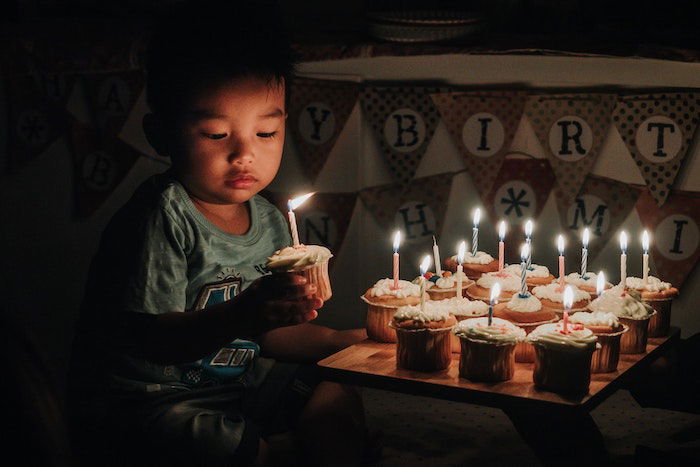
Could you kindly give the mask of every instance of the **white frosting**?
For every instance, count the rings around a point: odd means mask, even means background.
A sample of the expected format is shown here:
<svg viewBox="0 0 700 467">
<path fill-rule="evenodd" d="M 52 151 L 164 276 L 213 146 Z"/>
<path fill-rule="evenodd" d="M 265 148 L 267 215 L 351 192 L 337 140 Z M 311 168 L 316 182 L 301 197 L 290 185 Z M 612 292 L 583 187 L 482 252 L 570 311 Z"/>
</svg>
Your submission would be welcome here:
<svg viewBox="0 0 700 467">
<path fill-rule="evenodd" d="M 290 271 L 299 270 L 328 260 L 333 256 L 327 248 L 317 245 L 300 245 L 297 247 L 286 247 L 279 250 L 267 259 L 267 266 L 274 270 L 279 270 Z"/>
<path fill-rule="evenodd" d="M 488 313 L 488 305 L 484 302 L 480 300 L 472 301 L 466 298 L 454 297 L 438 301 L 432 301 L 432 305 L 456 316 L 482 316 Z"/>
<path fill-rule="evenodd" d="M 504 277 L 500 277 L 497 272 L 484 273 L 477 281 L 477 285 L 488 289 L 492 288 L 495 283 L 500 283 L 502 291 L 519 291 L 521 285 L 520 278 L 512 275 L 507 275 Z"/>
<path fill-rule="evenodd" d="M 650 276 L 649 275 L 647 283 L 642 278 L 632 277 L 626 277 L 626 283 L 627 287 L 638 290 L 643 290 L 657 292 L 662 290 L 666 290 L 672 287 L 670 283 L 661 281 L 658 277 Z"/>
<path fill-rule="evenodd" d="M 541 310 L 542 306 L 540 300 L 532 294 L 528 293 L 523 297 L 519 293 L 515 293 L 507 304 L 507 308 L 514 311 L 523 312 L 535 312 Z"/>
<path fill-rule="evenodd" d="M 580 325 L 568 325 L 568 333 L 563 333 L 563 322 L 551 323 L 541 325 L 536 328 L 528 335 L 527 340 L 533 343 L 555 346 L 562 349 L 569 350 L 585 349 L 595 347 L 597 340 L 597 336 L 593 335 L 592 331 Z"/>
<path fill-rule="evenodd" d="M 442 289 L 451 289 L 456 288 L 457 282 L 458 273 L 454 273 L 449 277 L 440 277 L 435 283 L 435 287 Z M 461 276 L 463 286 L 465 286 L 468 282 L 471 283 L 471 281 L 463 272 L 458 276 Z"/>
<path fill-rule="evenodd" d="M 458 336 L 473 340 L 490 342 L 504 344 L 516 343 L 524 340 L 526 334 L 525 330 L 505 320 L 493 317 L 491 326 L 488 325 L 488 318 L 484 317 L 482 318 L 474 318 L 461 321 L 454 326 L 453 332 Z"/>
<path fill-rule="evenodd" d="M 423 323 L 433 321 L 446 321 L 450 317 L 448 312 L 438 305 L 441 301 L 434 302 L 432 301 L 426 301 L 422 310 L 420 305 L 410 305 L 398 307 L 394 317 L 398 321 L 412 320 L 421 322 Z"/>
<path fill-rule="evenodd" d="M 560 290 L 560 285 L 558 281 L 546 285 L 538 286 L 533 288 L 532 293 L 541 299 L 546 299 L 555 302 L 563 303 L 563 290 Z M 591 297 L 589 293 L 571 285 L 571 287 L 573 294 L 573 303 L 583 300 L 590 300 Z"/>
<path fill-rule="evenodd" d="M 634 319 L 646 319 L 653 313 L 653 309 L 648 305 L 640 300 L 639 294 L 632 291 L 623 292 L 623 288 L 619 285 L 607 290 L 600 296 L 591 302 L 588 307 L 591 311 L 595 311 L 613 313 L 618 317 Z"/>
<path fill-rule="evenodd" d="M 587 272 L 585 278 L 581 277 L 580 273 L 576 272 L 575 273 L 571 273 L 565 276 L 565 280 L 567 284 L 571 284 L 578 287 L 585 286 L 589 286 L 595 289 L 597 284 L 597 273 Z M 612 287 L 612 283 L 606 282 L 605 289 Z"/>
<path fill-rule="evenodd" d="M 531 269 L 526 269 L 526 277 L 541 278 L 545 277 L 549 277 L 550 273 L 548 268 L 546 266 L 531 264 Z M 513 264 L 505 267 L 504 270 L 507 273 L 520 277 L 522 268 L 521 264 Z"/>
<path fill-rule="evenodd" d="M 431 288 L 435 285 L 431 280 L 425 279 L 425 289 L 427 290 Z M 419 286 L 419 288 L 422 280 L 423 280 L 423 276 L 418 276 L 411 282 L 414 284 Z"/>
<path fill-rule="evenodd" d="M 619 325 L 619 321 L 616 315 L 613 313 L 598 311 L 596 312 L 578 312 L 571 315 L 569 319 L 571 323 L 577 323 L 586 326 L 608 326 L 616 329 Z"/>
<path fill-rule="evenodd" d="M 492 256 L 485 252 L 481 251 L 477 251 L 476 255 L 473 255 L 469 250 L 465 255 L 463 264 L 487 264 L 491 263 L 494 259 Z M 458 263 L 457 255 L 456 255 L 451 258 L 457 263 Z"/>
<path fill-rule="evenodd" d="M 370 290 L 370 296 L 382 296 L 391 295 L 400 298 L 404 298 L 413 296 L 416 297 L 420 297 L 420 286 L 411 282 L 404 280 L 398 280 L 398 289 L 394 290 L 393 287 L 394 281 L 391 279 L 385 278 L 387 279 L 379 279 Z"/>
</svg>

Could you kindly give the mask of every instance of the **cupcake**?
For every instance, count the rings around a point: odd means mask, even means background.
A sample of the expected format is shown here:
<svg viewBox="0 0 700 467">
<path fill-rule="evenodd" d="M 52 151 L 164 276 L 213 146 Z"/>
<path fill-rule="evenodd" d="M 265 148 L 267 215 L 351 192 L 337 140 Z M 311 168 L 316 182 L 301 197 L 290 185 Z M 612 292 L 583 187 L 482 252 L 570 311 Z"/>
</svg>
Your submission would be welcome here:
<svg viewBox="0 0 700 467">
<path fill-rule="evenodd" d="M 484 316 L 488 315 L 488 306 L 485 302 L 478 300 L 470 300 L 466 298 L 461 298 L 453 297 L 448 299 L 430 302 L 435 306 L 440 307 L 455 317 L 458 322 L 466 319 Z M 459 340 L 455 335 L 451 335 L 451 348 L 453 353 L 460 353 L 460 344 Z"/>
<path fill-rule="evenodd" d="M 649 337 L 660 337 L 668 335 L 670 330 L 671 312 L 671 306 L 672 300 L 678 296 L 679 291 L 668 282 L 664 282 L 654 276 L 649 276 L 647 282 L 640 278 L 632 277 L 627 277 L 626 282 L 627 287 L 638 291 L 641 295 L 642 300 L 652 306 L 658 312 L 651 319 L 649 323 Z"/>
<path fill-rule="evenodd" d="M 399 307 L 394 315 L 390 325 L 396 331 L 397 341 L 396 351 L 397 355 L 397 368 L 429 372 L 447 369 L 451 361 L 450 332 L 457 320 L 439 305 L 442 302 L 432 302 L 428 301 L 422 309 L 420 305 L 412 305 Z"/>
<path fill-rule="evenodd" d="M 441 275 L 436 275 L 430 272 L 426 273 L 427 285 L 427 292 L 431 300 L 437 301 L 455 297 L 457 297 L 457 285 L 458 273 L 453 273 L 449 271 L 443 271 Z M 461 273 L 462 283 L 462 297 L 466 294 L 466 288 L 473 284 L 475 282 L 470 279 L 463 273 Z M 415 284 L 420 277 L 413 281 Z"/>
<path fill-rule="evenodd" d="M 555 277 L 551 274 L 546 266 L 532 264 L 526 271 L 526 285 L 531 289 L 536 286 L 546 285 L 554 281 Z M 519 264 L 514 264 L 505 267 L 503 272 L 519 277 L 523 267 Z"/>
<path fill-rule="evenodd" d="M 560 286 L 559 282 L 554 282 L 544 286 L 538 286 L 533 288 L 532 292 L 541 302 L 544 309 L 548 309 L 557 313 L 560 317 L 563 316 L 564 310 L 563 297 L 564 289 Z M 573 304 L 570 313 L 578 311 L 585 311 L 590 301 L 590 294 L 574 286 L 570 286 L 573 292 Z"/>
<path fill-rule="evenodd" d="M 476 256 L 469 252 L 466 253 L 462 264 L 464 272 L 469 279 L 476 280 L 483 274 L 485 273 L 498 271 L 498 260 L 487 253 L 482 251 L 477 251 Z M 458 264 L 457 255 L 446 258 L 444 265 L 447 269 L 453 272 L 456 272 Z"/>
<path fill-rule="evenodd" d="M 631 290 L 626 291 L 619 285 L 607 291 L 590 303 L 589 307 L 591 311 L 613 312 L 626 327 L 630 330 L 622 335 L 620 346 L 620 353 L 627 354 L 645 353 L 648 334 L 648 323 L 655 311 L 651 306 L 643 302 L 638 292 Z"/>
<path fill-rule="evenodd" d="M 604 312 L 599 311 L 597 312 L 579 312 L 575 313 L 571 316 L 569 321 L 574 324 L 579 324 L 591 330 L 598 339 L 601 348 L 593 354 L 591 368 L 591 373 L 607 373 L 616 371 L 619 360 L 621 336 L 628 330 L 628 327 L 622 324 L 614 313 Z"/>
<path fill-rule="evenodd" d="M 571 273 L 565 276 L 565 282 L 587 292 L 591 295 L 591 299 L 597 298 L 597 282 L 598 278 L 597 273 L 587 272 L 583 278 L 580 273 L 574 272 L 576 273 Z M 610 283 L 606 281 L 605 288 L 606 290 L 614 286 Z"/>
<path fill-rule="evenodd" d="M 557 315 L 554 311 L 543 308 L 539 299 L 528 292 L 523 295 L 519 293 L 514 294 L 510 300 L 506 302 L 502 302 L 494 306 L 493 316 L 509 321 L 521 328 L 528 334 L 537 327 L 543 324 L 554 322 L 559 320 Z M 515 362 L 534 362 L 535 356 L 534 349 L 530 343 L 524 341 L 517 344 L 515 352 Z"/>
<path fill-rule="evenodd" d="M 535 347 L 535 360 L 533 374 L 533 381 L 538 388 L 560 393 L 581 395 L 587 393 L 590 383 L 592 355 L 598 347 L 597 338 L 592 331 L 579 324 L 575 325 L 569 325 L 567 331 L 564 331 L 563 322 L 545 324 L 537 327 L 526 338 Z"/>
<path fill-rule="evenodd" d="M 515 362 L 514 356 L 516 345 L 525 338 L 525 331 L 509 322 L 498 318 L 493 318 L 490 326 L 487 317 L 468 319 L 460 322 L 454 327 L 453 332 L 459 339 L 461 346 L 459 373 L 461 377 L 476 381 L 505 381 L 513 378 Z"/>
<path fill-rule="evenodd" d="M 490 299 L 491 289 L 495 283 L 500 283 L 501 289 L 500 300 L 504 300 L 511 297 L 514 293 L 520 290 L 520 278 L 513 275 L 501 275 L 497 272 L 490 272 L 482 275 L 474 284 L 467 288 L 466 292 L 467 296 L 473 299 L 488 302 Z"/>
<path fill-rule="evenodd" d="M 313 295 L 324 301 L 328 300 L 332 295 L 330 280 L 328 274 L 328 261 L 333 256 L 329 250 L 323 246 L 302 244 L 295 247 L 286 247 L 279 250 L 267 259 L 267 267 L 275 272 L 290 272 L 297 273 L 303 276 L 307 279 L 307 283 L 316 285 L 318 291 Z"/>
<path fill-rule="evenodd" d="M 398 280 L 398 289 L 393 289 L 394 283 L 392 279 L 380 279 L 360 298 L 368 304 L 366 327 L 369 338 L 379 342 L 396 342 L 396 333 L 389 325 L 398 307 L 409 305 L 416 305 L 420 303 L 420 286 L 405 280 Z"/>
</svg>

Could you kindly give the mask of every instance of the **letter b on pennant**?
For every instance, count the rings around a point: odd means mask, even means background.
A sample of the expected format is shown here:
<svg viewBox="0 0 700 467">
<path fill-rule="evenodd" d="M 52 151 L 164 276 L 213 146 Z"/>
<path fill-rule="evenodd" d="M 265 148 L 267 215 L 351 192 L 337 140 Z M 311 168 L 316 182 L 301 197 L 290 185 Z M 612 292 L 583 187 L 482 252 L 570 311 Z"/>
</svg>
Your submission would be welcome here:
<svg viewBox="0 0 700 467">
<path fill-rule="evenodd" d="M 426 129 L 423 117 L 412 109 L 404 108 L 396 111 L 388 116 L 384 126 L 384 138 L 387 144 L 394 150 L 405 153 L 411 152 L 417 150 L 425 140 L 426 136 Z"/>
</svg>

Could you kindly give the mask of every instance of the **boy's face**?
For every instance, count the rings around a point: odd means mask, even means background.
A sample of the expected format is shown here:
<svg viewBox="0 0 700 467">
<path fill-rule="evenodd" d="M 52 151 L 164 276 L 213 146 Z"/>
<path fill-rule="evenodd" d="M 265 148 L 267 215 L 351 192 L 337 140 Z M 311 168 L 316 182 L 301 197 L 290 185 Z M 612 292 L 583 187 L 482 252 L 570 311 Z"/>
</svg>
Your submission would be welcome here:
<svg viewBox="0 0 700 467">
<path fill-rule="evenodd" d="M 277 173 L 281 159 L 285 134 L 285 95 L 284 86 L 251 78 L 224 83 L 211 88 L 195 97 L 185 113 L 180 134 L 180 141 L 175 170 L 179 178 L 193 196 L 205 202 L 217 204 L 239 204 L 248 200 L 268 185 Z"/>
</svg>

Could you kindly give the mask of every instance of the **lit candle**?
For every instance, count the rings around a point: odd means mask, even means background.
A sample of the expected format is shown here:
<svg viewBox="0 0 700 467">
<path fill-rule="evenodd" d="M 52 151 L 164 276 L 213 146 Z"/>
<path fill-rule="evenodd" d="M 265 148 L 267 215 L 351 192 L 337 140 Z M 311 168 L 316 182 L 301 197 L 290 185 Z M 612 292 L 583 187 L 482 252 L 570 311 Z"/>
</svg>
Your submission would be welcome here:
<svg viewBox="0 0 700 467">
<path fill-rule="evenodd" d="M 295 215 L 293 210 L 298 207 L 314 194 L 313 192 L 288 200 L 288 217 L 290 225 L 290 229 L 293 243 L 293 246 L 296 247 L 300 245 Z"/>
<path fill-rule="evenodd" d="M 499 273 L 502 274 L 504 267 L 504 238 L 506 231 L 506 224 L 504 220 L 499 223 L 499 243 L 498 247 L 499 257 Z"/>
<path fill-rule="evenodd" d="M 562 235 L 558 235 L 557 240 L 557 246 L 559 253 L 558 259 L 559 269 L 559 276 L 560 290 L 563 290 L 564 286 L 565 267 L 564 250 L 564 239 Z"/>
<path fill-rule="evenodd" d="M 457 271 L 456 276 L 457 274 L 456 291 L 456 297 L 462 297 L 462 285 L 463 283 L 462 278 L 463 272 L 463 268 L 462 264 L 464 260 L 466 245 L 465 241 L 462 241 L 458 246 L 458 253 L 457 258 L 458 262 Z"/>
<path fill-rule="evenodd" d="M 430 265 L 430 255 L 426 255 L 423 259 L 420 265 L 420 275 L 421 279 L 420 284 L 420 303 L 421 311 L 424 311 L 425 303 L 425 288 L 426 280 L 424 276 Z"/>
<path fill-rule="evenodd" d="M 494 304 L 498 303 L 498 296 L 500 295 L 501 289 L 500 283 L 496 282 L 493 286 L 491 290 L 490 301 L 488 312 L 488 326 L 492 326 L 492 320 L 493 308 Z"/>
<path fill-rule="evenodd" d="M 605 282 L 606 284 L 604 272 L 600 271 L 597 276 L 596 289 L 596 293 L 598 297 L 602 296 L 604 292 L 605 288 Z"/>
<path fill-rule="evenodd" d="M 433 235 L 433 253 L 436 271 L 436 275 L 441 276 L 442 274 L 440 258 L 438 245 L 437 245 L 435 237 Z"/>
<path fill-rule="evenodd" d="M 474 214 L 473 219 L 473 224 L 472 247 L 472 256 L 476 256 L 478 248 L 478 227 L 480 220 L 480 210 L 481 209 L 477 208 Z"/>
<path fill-rule="evenodd" d="M 399 287 L 398 280 L 399 282 L 399 255 L 398 251 L 401 239 L 401 231 L 396 231 L 394 235 L 393 246 L 393 290 L 397 290 Z"/>
<path fill-rule="evenodd" d="M 621 250 L 620 263 L 620 269 L 621 283 L 624 291 L 626 287 L 626 261 L 627 239 L 627 234 L 623 231 L 620 235 L 620 246 Z"/>
<path fill-rule="evenodd" d="M 564 302 L 563 330 L 565 334 L 569 334 L 568 325 L 568 316 L 572 306 L 573 302 L 573 291 L 571 286 L 567 286 L 564 292 L 563 302 Z"/>
<path fill-rule="evenodd" d="M 644 283 L 648 283 L 649 269 L 648 263 L 649 257 L 648 253 L 649 247 L 649 233 L 645 230 L 642 235 L 643 255 L 643 279 Z"/>
<path fill-rule="evenodd" d="M 585 228 L 583 232 L 582 247 L 581 271 L 581 278 L 585 278 L 587 271 L 587 266 L 588 246 L 590 233 L 588 228 Z"/>
<path fill-rule="evenodd" d="M 530 246 L 528 243 L 524 243 L 521 250 L 521 286 L 520 295 L 524 298 L 527 294 L 527 287 L 526 283 L 527 267 L 527 259 L 529 255 Z"/>
<path fill-rule="evenodd" d="M 531 237 L 533 229 L 533 222 L 532 220 L 528 220 L 525 225 L 525 229 L 526 241 L 530 247 L 528 251 L 527 266 L 526 264 L 528 271 L 531 267 L 531 254 L 532 250 L 531 245 Z"/>
</svg>

